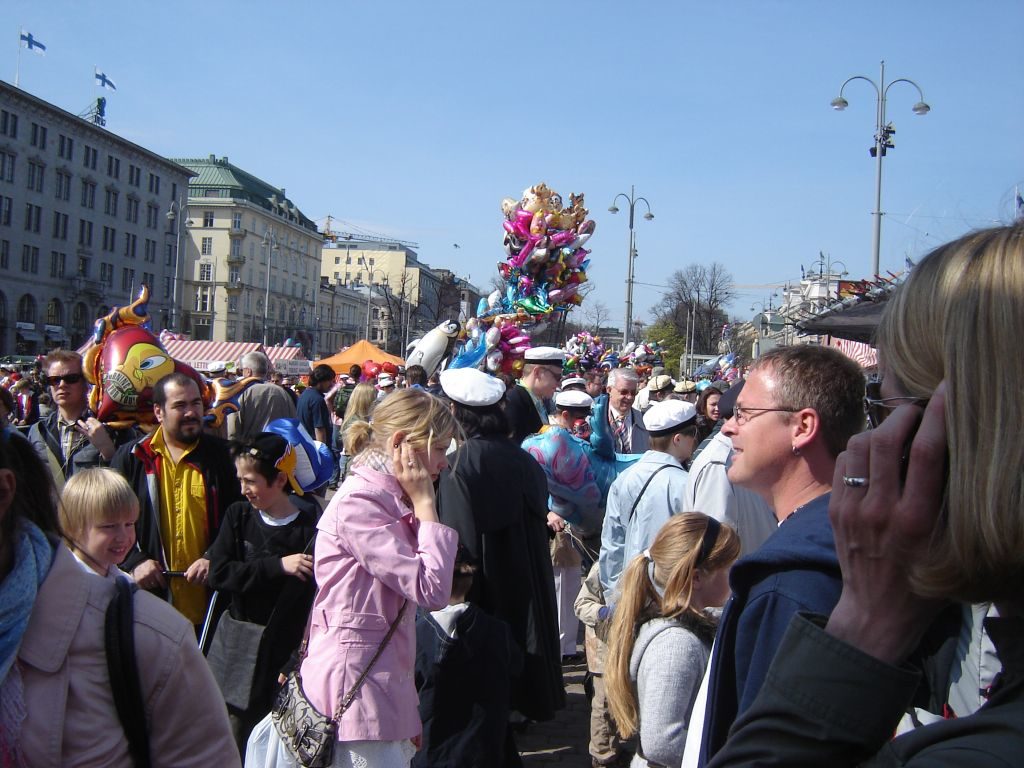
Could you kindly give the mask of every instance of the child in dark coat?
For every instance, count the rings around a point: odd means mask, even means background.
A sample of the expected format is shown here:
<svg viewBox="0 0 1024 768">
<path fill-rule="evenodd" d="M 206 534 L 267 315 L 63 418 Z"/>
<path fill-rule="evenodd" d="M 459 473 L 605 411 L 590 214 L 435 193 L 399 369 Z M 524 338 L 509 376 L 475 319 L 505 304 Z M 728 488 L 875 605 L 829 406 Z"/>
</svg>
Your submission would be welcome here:
<svg viewBox="0 0 1024 768">
<path fill-rule="evenodd" d="M 451 600 L 446 608 L 432 612 L 420 610 L 417 615 L 417 634 L 416 683 L 419 696 L 419 709 L 423 727 L 422 746 L 411 763 L 414 768 L 498 768 L 520 764 L 512 742 L 508 737 L 508 721 L 510 709 L 511 679 L 519 674 L 522 666 L 521 652 L 513 640 L 507 623 L 489 615 L 466 601 L 476 568 L 461 545 L 456 559 Z"/>
</svg>

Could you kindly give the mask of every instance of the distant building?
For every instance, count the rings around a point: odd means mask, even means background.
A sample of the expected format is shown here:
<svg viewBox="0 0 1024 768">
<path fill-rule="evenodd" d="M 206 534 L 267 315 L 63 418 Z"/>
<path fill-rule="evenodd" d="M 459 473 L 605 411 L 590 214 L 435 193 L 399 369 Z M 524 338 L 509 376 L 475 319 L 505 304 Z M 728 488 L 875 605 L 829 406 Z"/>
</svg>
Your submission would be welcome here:
<svg viewBox="0 0 1024 768">
<path fill-rule="evenodd" d="M 187 186 L 191 171 L 103 128 L 10 85 L 0 81 L 0 354 L 38 354 L 57 346 L 79 347 L 87 338 L 96 319 L 115 305 L 129 304 L 143 283 L 150 287 L 149 309 L 154 326 L 169 327 L 172 316 L 176 246 L 173 225 L 166 217 L 172 203 Z"/>
<path fill-rule="evenodd" d="M 196 174 L 189 185 L 187 201 L 180 201 L 187 210 L 187 237 L 182 298 L 183 310 L 182 330 L 194 338 L 221 341 L 260 341 L 272 346 L 291 338 L 301 343 L 307 356 L 320 353 L 313 339 L 318 333 L 321 291 L 321 237 L 314 222 L 306 217 L 287 197 L 285 189 L 272 186 L 229 162 L 228 158 L 211 155 L 205 159 L 181 159 L 176 161 Z"/>
</svg>

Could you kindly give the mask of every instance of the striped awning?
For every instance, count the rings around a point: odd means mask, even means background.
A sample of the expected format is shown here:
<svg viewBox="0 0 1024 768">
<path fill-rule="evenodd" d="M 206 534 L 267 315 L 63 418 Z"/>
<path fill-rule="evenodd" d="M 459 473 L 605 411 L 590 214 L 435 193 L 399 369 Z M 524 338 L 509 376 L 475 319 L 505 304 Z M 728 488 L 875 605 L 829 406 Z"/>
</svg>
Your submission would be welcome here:
<svg viewBox="0 0 1024 768">
<path fill-rule="evenodd" d="M 282 346 L 270 346 L 263 349 L 272 362 L 276 362 L 280 360 L 290 360 L 297 359 L 302 357 L 302 351 L 301 347 Z"/>
<path fill-rule="evenodd" d="M 208 370 L 210 364 L 216 362 L 232 363 L 236 365 L 242 356 L 248 352 L 261 350 L 261 345 L 257 342 L 220 342 L 197 340 L 180 340 L 172 339 L 164 342 L 164 346 L 167 351 L 174 359 L 183 362 L 200 371 Z"/>
<path fill-rule="evenodd" d="M 878 363 L 877 349 L 865 343 L 832 337 L 830 345 L 838 350 L 848 357 L 856 362 L 863 368 L 870 368 L 877 367 Z"/>
</svg>

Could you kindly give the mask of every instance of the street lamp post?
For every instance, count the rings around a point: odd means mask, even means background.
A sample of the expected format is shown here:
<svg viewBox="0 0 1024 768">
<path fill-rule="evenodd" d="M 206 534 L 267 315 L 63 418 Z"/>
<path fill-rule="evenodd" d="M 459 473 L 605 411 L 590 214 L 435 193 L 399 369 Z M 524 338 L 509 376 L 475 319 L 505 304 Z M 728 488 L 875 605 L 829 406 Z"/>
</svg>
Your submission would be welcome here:
<svg viewBox="0 0 1024 768">
<path fill-rule="evenodd" d="M 267 253 L 267 265 L 266 278 L 264 311 L 263 334 L 263 346 L 266 347 L 268 342 L 269 314 L 270 283 L 271 273 L 271 268 L 274 251 L 279 251 L 275 230 L 272 226 L 264 235 L 262 245 L 264 249 L 269 249 Z"/>
<path fill-rule="evenodd" d="M 613 204 L 608 208 L 609 212 L 616 214 L 619 210 L 615 204 L 620 197 L 625 198 L 629 205 L 629 245 L 626 290 L 626 314 L 623 338 L 623 345 L 629 342 L 633 311 L 634 262 L 636 257 L 634 223 L 635 206 L 639 202 L 643 202 L 648 209 L 643 218 L 651 221 L 654 217 L 651 212 L 649 202 L 643 197 L 635 197 L 635 187 L 631 184 L 631 191 L 628 196 L 620 192 L 613 200 Z"/>
<path fill-rule="evenodd" d="M 844 262 L 840 260 L 832 261 L 830 255 L 819 251 L 819 259 L 811 263 L 811 267 L 817 266 L 819 279 L 824 278 L 826 287 L 826 298 L 831 299 L 831 285 L 833 274 L 837 277 L 836 293 L 836 299 L 839 295 L 839 280 L 848 274 L 847 268 Z M 842 266 L 842 271 L 833 273 L 833 267 L 838 267 Z M 813 274 L 812 270 L 809 274 Z"/>
<path fill-rule="evenodd" d="M 877 276 L 880 270 L 880 252 L 882 161 L 887 149 L 895 147 L 890 138 L 895 132 L 893 125 L 887 122 L 885 113 L 887 93 L 892 85 L 902 82 L 907 83 L 917 89 L 919 100 L 912 106 L 912 112 L 917 115 L 925 115 L 930 111 L 930 107 L 924 100 L 923 91 L 917 83 L 907 78 L 899 78 L 885 84 L 885 60 L 880 62 L 880 78 L 878 83 L 865 76 L 854 76 L 847 79 L 842 85 L 838 96 L 830 102 L 833 109 L 843 111 L 850 103 L 842 96 L 846 85 L 855 80 L 863 80 L 871 84 L 876 92 L 876 121 L 875 144 L 869 151 L 876 160 L 876 182 L 873 233 L 872 275 Z"/>
<path fill-rule="evenodd" d="M 173 263 L 172 296 L 171 329 L 177 332 L 181 330 L 179 326 L 180 318 L 180 290 L 182 261 L 180 257 L 180 245 L 182 228 L 188 226 L 190 222 L 186 219 L 181 221 L 180 217 L 183 211 L 187 215 L 184 199 L 184 193 L 177 200 L 173 200 L 165 216 L 175 228 L 175 250 Z"/>
<path fill-rule="evenodd" d="M 388 282 L 387 275 L 383 270 L 377 269 L 373 269 L 368 272 L 367 285 L 368 290 L 367 297 L 366 324 L 366 334 L 365 338 L 369 341 L 370 333 L 370 317 L 372 297 L 372 292 L 374 285 L 373 280 L 373 276 L 379 272 L 383 276 L 382 285 L 386 287 Z"/>
</svg>

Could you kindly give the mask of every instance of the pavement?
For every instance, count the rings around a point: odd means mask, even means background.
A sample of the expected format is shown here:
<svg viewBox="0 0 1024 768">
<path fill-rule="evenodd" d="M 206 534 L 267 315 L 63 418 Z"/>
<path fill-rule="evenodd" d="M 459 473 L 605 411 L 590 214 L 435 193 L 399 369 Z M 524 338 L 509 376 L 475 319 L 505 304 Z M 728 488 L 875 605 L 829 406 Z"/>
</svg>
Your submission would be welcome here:
<svg viewBox="0 0 1024 768">
<path fill-rule="evenodd" d="M 590 707 L 583 688 L 583 681 L 586 671 L 586 663 L 582 660 L 577 663 L 563 665 L 563 674 L 566 687 L 566 707 L 557 713 L 554 719 L 547 722 L 530 724 L 525 732 L 516 736 L 517 744 L 525 767 L 560 766 L 567 768 L 591 768 L 591 759 L 588 751 Z"/>
</svg>

